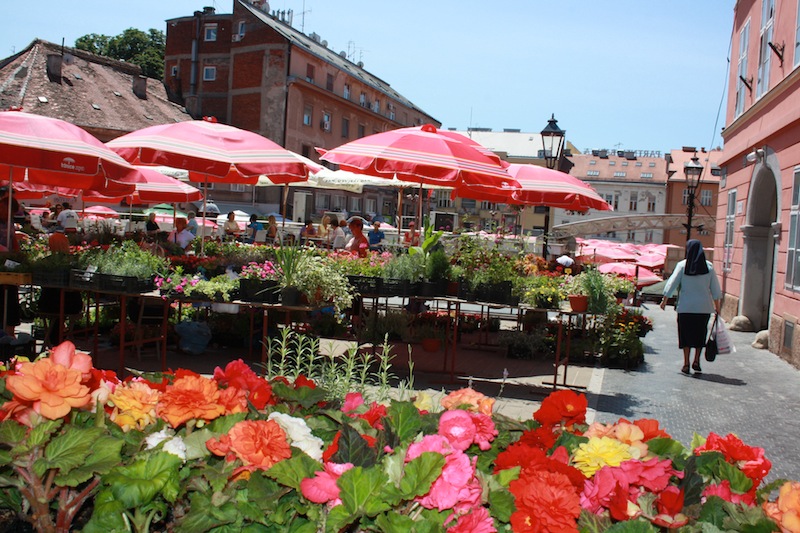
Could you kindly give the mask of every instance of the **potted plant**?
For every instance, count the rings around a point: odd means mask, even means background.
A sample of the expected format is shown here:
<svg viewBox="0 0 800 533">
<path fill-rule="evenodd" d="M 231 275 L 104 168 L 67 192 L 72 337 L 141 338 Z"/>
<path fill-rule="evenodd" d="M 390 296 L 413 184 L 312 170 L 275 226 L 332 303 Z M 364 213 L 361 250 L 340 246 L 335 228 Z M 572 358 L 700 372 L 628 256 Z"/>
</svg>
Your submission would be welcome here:
<svg viewBox="0 0 800 533">
<path fill-rule="evenodd" d="M 546 328 L 540 328 L 539 330 L 533 331 L 503 330 L 498 333 L 497 337 L 497 341 L 499 345 L 506 347 L 508 357 L 516 359 L 528 359 L 543 358 L 551 354 L 552 348 L 547 339 Z"/>
<path fill-rule="evenodd" d="M 300 291 L 298 284 L 297 277 L 304 267 L 307 261 L 307 257 L 300 246 L 294 245 L 282 245 L 275 250 L 275 263 L 278 273 L 278 285 L 280 289 L 281 296 L 281 300 L 284 305 L 296 305 L 299 303 Z"/>
<path fill-rule="evenodd" d="M 329 304 L 333 306 L 338 316 L 344 309 L 351 307 L 354 299 L 354 290 L 347 277 L 336 268 L 332 259 L 315 255 L 309 255 L 303 262 L 302 267 L 293 275 L 296 286 L 312 305 Z"/>
<path fill-rule="evenodd" d="M 267 260 L 263 262 L 251 262 L 243 266 L 239 275 L 239 284 L 240 296 L 242 300 L 260 302 L 276 303 L 278 300 L 278 285 L 279 273 L 272 261 Z"/>
<path fill-rule="evenodd" d="M 235 292 L 238 288 L 238 279 L 232 277 L 226 274 L 222 274 L 214 277 L 208 280 L 200 279 L 195 282 L 184 286 L 184 292 L 187 297 L 191 299 L 201 299 L 220 302 L 229 302 L 234 299 Z"/>
<path fill-rule="evenodd" d="M 425 267 L 424 278 L 420 290 L 420 296 L 436 296 L 446 293 L 446 284 L 449 280 L 451 267 L 450 262 L 444 250 L 445 249 L 439 248 L 428 254 L 425 261 Z"/>
<path fill-rule="evenodd" d="M 422 254 L 409 254 L 399 255 L 388 261 L 385 267 L 383 275 L 383 287 L 384 295 L 389 296 L 409 296 L 412 292 L 416 295 L 416 284 L 422 279 L 424 272 L 424 258 Z"/>
</svg>

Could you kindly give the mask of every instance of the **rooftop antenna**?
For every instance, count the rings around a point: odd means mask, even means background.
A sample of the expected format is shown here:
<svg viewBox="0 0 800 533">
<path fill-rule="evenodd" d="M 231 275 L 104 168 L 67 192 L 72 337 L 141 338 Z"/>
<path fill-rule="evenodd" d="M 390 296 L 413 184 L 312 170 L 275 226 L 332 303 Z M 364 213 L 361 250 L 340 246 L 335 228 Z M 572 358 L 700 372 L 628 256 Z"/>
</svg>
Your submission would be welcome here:
<svg viewBox="0 0 800 533">
<path fill-rule="evenodd" d="M 302 9 L 303 9 L 300 14 L 301 16 L 301 33 L 304 33 L 305 15 L 307 13 L 311 13 L 312 11 L 311 9 L 307 10 L 305 10 L 305 0 L 303 0 Z"/>
</svg>

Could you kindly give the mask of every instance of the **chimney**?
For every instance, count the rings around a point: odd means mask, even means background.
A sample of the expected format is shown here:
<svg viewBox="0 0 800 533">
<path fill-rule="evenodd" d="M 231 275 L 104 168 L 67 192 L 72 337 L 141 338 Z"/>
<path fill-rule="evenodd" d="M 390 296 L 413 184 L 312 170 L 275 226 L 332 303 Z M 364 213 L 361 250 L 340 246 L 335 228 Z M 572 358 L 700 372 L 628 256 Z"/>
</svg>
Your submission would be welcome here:
<svg viewBox="0 0 800 533">
<path fill-rule="evenodd" d="M 62 63 L 63 59 L 60 54 L 48 54 L 47 57 L 46 67 L 48 78 L 52 81 L 56 82 L 61 83 L 62 73 Z"/>
<path fill-rule="evenodd" d="M 215 8 L 210 6 L 207 6 L 203 8 L 203 14 L 206 15 L 214 15 L 215 13 Z"/>
<path fill-rule="evenodd" d="M 139 75 L 134 75 L 132 81 L 132 90 L 135 95 L 139 98 L 145 100 L 147 99 L 147 78 Z"/>
</svg>

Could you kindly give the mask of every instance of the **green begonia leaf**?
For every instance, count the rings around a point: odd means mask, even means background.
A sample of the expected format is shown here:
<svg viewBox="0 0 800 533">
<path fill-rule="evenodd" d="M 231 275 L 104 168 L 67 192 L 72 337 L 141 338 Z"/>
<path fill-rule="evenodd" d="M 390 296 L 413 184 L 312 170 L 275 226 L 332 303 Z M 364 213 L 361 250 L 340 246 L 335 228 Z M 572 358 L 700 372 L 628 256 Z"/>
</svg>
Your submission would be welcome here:
<svg viewBox="0 0 800 533">
<path fill-rule="evenodd" d="M 130 509 L 144 505 L 150 502 L 162 492 L 168 501 L 175 495 L 176 496 L 180 488 L 180 481 L 178 471 L 182 462 L 179 457 L 165 452 L 159 452 L 145 458 L 140 459 L 129 465 L 121 466 L 114 469 L 106 476 L 106 481 L 110 486 L 115 497 L 120 500 L 126 509 Z"/>
<path fill-rule="evenodd" d="M 405 465 L 404 474 L 400 482 L 400 490 L 403 497 L 407 499 L 412 499 L 418 496 L 421 496 L 429 492 L 434 481 L 441 475 L 445 462 L 445 458 L 442 454 L 434 452 L 423 452 L 420 456 L 410 461 Z"/>
<path fill-rule="evenodd" d="M 27 431 L 27 427 L 13 420 L 7 420 L 0 423 L 0 444 L 14 445 L 21 442 L 25 438 Z"/>
<path fill-rule="evenodd" d="M 121 456 L 120 452 L 124 443 L 122 441 L 110 436 L 106 435 L 97 439 L 92 445 L 91 452 L 84 463 L 67 472 L 62 472 L 56 476 L 55 481 L 58 485 L 75 487 L 91 478 L 96 474 L 101 475 L 105 474 L 121 463 Z"/>
<path fill-rule="evenodd" d="M 422 417 L 421 416 L 418 409 L 410 402 L 394 402 L 387 408 L 387 415 L 388 423 L 391 428 L 394 435 L 398 438 L 400 442 L 406 444 L 414 438 L 418 434 Z"/>
<path fill-rule="evenodd" d="M 276 464 L 265 473 L 269 476 L 281 484 L 292 488 L 296 490 L 300 490 L 300 482 L 306 478 L 314 477 L 315 472 L 322 470 L 321 464 L 302 452 L 296 453 L 293 452 L 293 457 L 287 460 L 281 461 Z"/>
<path fill-rule="evenodd" d="M 388 481 L 388 477 L 378 468 L 365 469 L 361 467 L 354 467 L 341 475 L 337 482 L 344 508 L 352 515 L 361 515 L 374 516 L 379 513 L 388 510 L 389 506 L 380 496 L 382 490 Z"/>
<path fill-rule="evenodd" d="M 67 431 L 53 438 L 45 449 L 44 456 L 34 464 L 34 470 L 38 476 L 43 476 L 48 469 L 58 469 L 63 476 L 77 466 L 85 464 L 92 451 L 93 446 L 103 433 L 103 428 L 79 429 L 71 426 Z"/>
<path fill-rule="evenodd" d="M 345 425 L 341 427 L 341 432 L 338 444 L 338 450 L 334 455 L 331 460 L 338 463 L 350 463 L 356 466 L 369 467 L 374 465 L 377 460 L 377 452 L 374 448 L 370 446 L 360 433 L 349 425 Z"/>
</svg>

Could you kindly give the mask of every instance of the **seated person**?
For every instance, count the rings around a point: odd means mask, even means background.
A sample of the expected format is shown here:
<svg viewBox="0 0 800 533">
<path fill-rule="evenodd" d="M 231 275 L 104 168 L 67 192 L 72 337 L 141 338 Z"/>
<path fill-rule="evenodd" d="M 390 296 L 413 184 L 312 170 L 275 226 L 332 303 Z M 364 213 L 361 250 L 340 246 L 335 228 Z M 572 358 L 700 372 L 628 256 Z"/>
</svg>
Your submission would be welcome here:
<svg viewBox="0 0 800 533">
<path fill-rule="evenodd" d="M 317 232 L 317 237 L 322 241 L 322 245 L 326 247 L 330 247 L 331 242 L 332 238 L 332 234 L 330 224 L 331 217 L 328 215 L 324 215 L 319 225 Z"/>
<path fill-rule="evenodd" d="M 377 250 L 382 249 L 382 243 L 385 238 L 385 233 L 379 229 L 381 225 L 380 221 L 375 221 L 372 228 L 367 235 L 370 249 Z"/>
<path fill-rule="evenodd" d="M 352 254 L 362 258 L 367 257 L 368 254 L 369 244 L 367 237 L 363 233 L 363 224 L 362 220 L 358 218 L 355 218 L 350 221 L 348 226 L 352 234 L 350 241 L 346 244 L 345 249 L 351 252 Z"/>
<path fill-rule="evenodd" d="M 196 213 L 192 211 L 188 213 L 187 229 L 194 235 L 196 236 L 198 231 L 199 226 L 196 217 Z"/>
<path fill-rule="evenodd" d="M 186 218 L 182 217 L 178 217 L 175 221 L 175 228 L 169 235 L 167 239 L 168 242 L 177 244 L 183 251 L 187 250 L 190 246 L 195 237 L 187 228 L 188 223 Z"/>
<path fill-rule="evenodd" d="M 227 237 L 234 238 L 238 236 L 241 232 L 238 224 L 235 220 L 235 213 L 232 211 L 228 213 L 227 218 L 223 226 L 224 235 Z"/>
<path fill-rule="evenodd" d="M 256 214 L 252 214 L 250 217 L 250 221 L 247 227 L 247 232 L 245 237 L 243 240 L 245 243 L 254 244 L 257 236 L 257 232 L 263 230 L 263 225 L 256 219 L 258 218 Z"/>
<path fill-rule="evenodd" d="M 145 229 L 147 236 L 154 239 L 160 231 L 160 227 L 156 220 L 156 212 L 151 211 L 145 224 Z"/>
<path fill-rule="evenodd" d="M 275 215 L 270 215 L 267 220 L 267 229 L 266 242 L 273 245 L 278 237 L 278 229 Z"/>
<path fill-rule="evenodd" d="M 411 221 L 413 222 L 409 222 L 409 229 L 404 236 L 403 243 L 406 247 L 411 246 L 419 246 L 419 235 L 416 230 L 415 222 Z"/>
<path fill-rule="evenodd" d="M 65 233 L 77 233 L 78 214 L 72 209 L 70 204 L 66 202 L 63 203 L 63 208 L 56 218 L 59 225 L 63 229 Z"/>
<path fill-rule="evenodd" d="M 331 222 L 331 247 L 336 250 L 337 249 L 343 249 L 345 246 L 347 241 L 344 230 L 340 225 L 337 217 L 332 217 Z M 343 219 L 342 222 L 346 222 Z"/>
<path fill-rule="evenodd" d="M 300 236 L 301 244 L 309 244 L 312 238 L 316 237 L 317 235 L 316 229 L 314 228 L 313 221 L 309 219 L 304 221 L 304 225 L 300 232 Z"/>
</svg>

